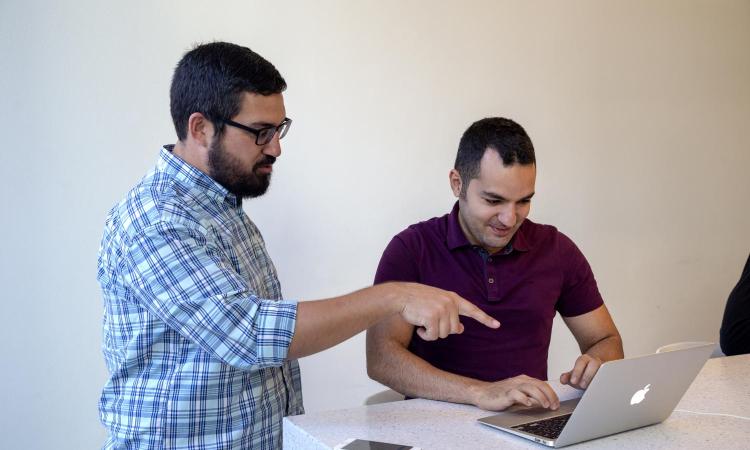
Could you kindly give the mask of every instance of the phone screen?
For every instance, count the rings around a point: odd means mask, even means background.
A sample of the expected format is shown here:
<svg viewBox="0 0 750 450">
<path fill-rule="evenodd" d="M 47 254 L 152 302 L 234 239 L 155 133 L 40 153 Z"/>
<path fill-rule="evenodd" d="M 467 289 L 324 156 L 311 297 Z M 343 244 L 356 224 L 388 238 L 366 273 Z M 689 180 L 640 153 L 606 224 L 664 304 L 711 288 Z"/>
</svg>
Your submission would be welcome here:
<svg viewBox="0 0 750 450">
<path fill-rule="evenodd" d="M 409 450 L 413 448 L 412 446 L 394 444 L 381 442 L 364 440 L 357 439 L 353 441 L 342 447 L 341 446 L 342 450 Z"/>
</svg>

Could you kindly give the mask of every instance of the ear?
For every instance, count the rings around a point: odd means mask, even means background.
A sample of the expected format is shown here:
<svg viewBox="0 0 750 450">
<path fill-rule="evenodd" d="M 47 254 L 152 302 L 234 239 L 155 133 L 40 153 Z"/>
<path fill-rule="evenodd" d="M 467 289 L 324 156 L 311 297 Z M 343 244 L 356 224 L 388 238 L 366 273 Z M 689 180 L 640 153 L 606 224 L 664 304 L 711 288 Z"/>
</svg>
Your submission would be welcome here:
<svg viewBox="0 0 750 450">
<path fill-rule="evenodd" d="M 201 113 L 195 112 L 190 115 L 188 121 L 188 130 L 187 128 L 188 139 L 193 141 L 203 147 L 208 148 L 214 136 L 214 128 L 212 123 Z"/>
<path fill-rule="evenodd" d="M 460 197 L 462 186 L 462 180 L 459 173 L 456 169 L 452 169 L 449 173 L 449 179 L 451 188 L 455 197 Z"/>
</svg>

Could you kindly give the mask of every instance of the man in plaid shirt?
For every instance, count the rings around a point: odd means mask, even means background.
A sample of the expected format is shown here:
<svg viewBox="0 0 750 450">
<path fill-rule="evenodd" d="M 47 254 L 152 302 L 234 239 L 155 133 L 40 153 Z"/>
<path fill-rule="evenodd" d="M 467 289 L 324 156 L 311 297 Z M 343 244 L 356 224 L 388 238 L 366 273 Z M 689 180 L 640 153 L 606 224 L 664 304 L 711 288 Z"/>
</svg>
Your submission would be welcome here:
<svg viewBox="0 0 750 450">
<path fill-rule="evenodd" d="M 300 303 L 282 300 L 281 287 L 261 234 L 242 209 L 242 199 L 262 195 L 268 187 L 274 162 L 281 152 L 280 143 L 292 123 L 286 116 L 282 93 L 287 84 L 273 65 L 246 47 L 218 42 L 195 47 L 182 58 L 175 71 L 171 88 L 171 112 L 179 141 L 161 149 L 156 166 L 109 212 L 99 253 L 98 276 L 104 296 L 103 350 L 110 377 L 103 390 L 99 406 L 101 420 L 109 432 L 104 448 L 225 449 L 280 449 L 282 416 L 303 413 L 299 368 L 296 359 L 328 348 L 397 313 L 416 327 L 422 339 L 433 340 L 464 331 L 458 314 L 468 316 L 496 329 L 500 324 L 454 293 L 413 283 L 386 283 L 334 298 Z"/>
</svg>

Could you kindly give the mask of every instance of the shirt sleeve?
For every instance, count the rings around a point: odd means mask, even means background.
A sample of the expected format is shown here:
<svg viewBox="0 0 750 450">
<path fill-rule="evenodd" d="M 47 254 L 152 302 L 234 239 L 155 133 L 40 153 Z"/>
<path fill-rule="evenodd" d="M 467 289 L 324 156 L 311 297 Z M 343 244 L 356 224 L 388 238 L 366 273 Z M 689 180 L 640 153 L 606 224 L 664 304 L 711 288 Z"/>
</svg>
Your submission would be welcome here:
<svg viewBox="0 0 750 450">
<path fill-rule="evenodd" d="M 285 361 L 295 328 L 297 303 L 262 299 L 253 294 L 243 278 L 233 267 L 224 252 L 208 242 L 201 230 L 170 222 L 160 221 L 150 226 L 133 238 L 125 255 L 126 283 L 134 289 L 145 308 L 159 317 L 171 328 L 227 364 L 240 369 L 279 366 Z"/>
<path fill-rule="evenodd" d="M 563 273 L 563 286 L 556 307 L 562 316 L 569 317 L 581 315 L 592 311 L 604 304 L 591 268 L 585 257 L 575 244 L 565 234 L 559 233 L 559 256 Z"/>
<path fill-rule="evenodd" d="M 739 281 L 730 294 L 724 312 L 720 333 L 720 342 L 722 351 L 728 356 L 741 354 L 750 353 L 750 256 L 747 261 Z"/>
<path fill-rule="evenodd" d="M 379 263 L 374 280 L 374 284 L 379 284 L 391 281 L 414 282 L 420 282 L 420 277 L 416 262 L 411 251 L 410 251 L 401 235 L 396 235 L 390 242 L 384 251 Z"/>
</svg>

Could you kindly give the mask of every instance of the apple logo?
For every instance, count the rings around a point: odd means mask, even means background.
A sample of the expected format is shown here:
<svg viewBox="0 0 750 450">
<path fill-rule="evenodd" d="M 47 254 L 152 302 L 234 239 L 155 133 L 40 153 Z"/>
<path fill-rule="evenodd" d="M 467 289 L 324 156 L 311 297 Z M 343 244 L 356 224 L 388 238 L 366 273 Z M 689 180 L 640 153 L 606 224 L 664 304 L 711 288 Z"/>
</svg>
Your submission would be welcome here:
<svg viewBox="0 0 750 450">
<path fill-rule="evenodd" d="M 637 391 L 632 397 L 629 404 L 633 405 L 641 403 L 645 398 L 646 393 L 649 392 L 651 384 L 647 384 L 643 389 Z"/>
</svg>

